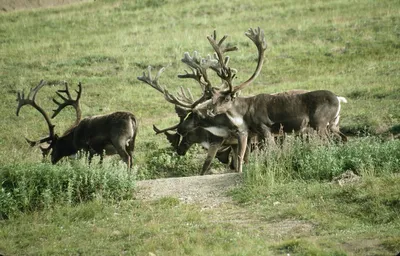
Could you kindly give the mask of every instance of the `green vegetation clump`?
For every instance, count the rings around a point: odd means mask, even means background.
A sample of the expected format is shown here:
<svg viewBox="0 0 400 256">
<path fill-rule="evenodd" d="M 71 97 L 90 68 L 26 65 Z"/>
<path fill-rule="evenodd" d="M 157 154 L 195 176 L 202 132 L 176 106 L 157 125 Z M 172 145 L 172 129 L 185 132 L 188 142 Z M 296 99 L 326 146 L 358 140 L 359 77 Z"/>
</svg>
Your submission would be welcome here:
<svg viewBox="0 0 400 256">
<path fill-rule="evenodd" d="M 288 136 L 281 145 L 268 147 L 266 150 L 252 154 L 250 163 L 246 167 L 246 176 L 249 183 L 263 185 L 276 182 L 279 183 L 296 180 L 307 181 L 330 181 L 335 177 L 347 171 L 351 171 L 357 175 L 364 176 L 382 176 L 400 172 L 400 145 L 399 141 L 393 140 L 385 141 L 376 137 L 364 137 L 353 139 L 349 142 L 344 144 L 340 143 L 328 143 L 315 136 L 304 139 L 298 137 Z"/>
<path fill-rule="evenodd" d="M 135 177 L 131 171 L 127 171 L 125 166 L 121 165 L 107 165 L 87 167 L 85 161 L 71 161 L 59 166 L 54 166 L 48 163 L 36 164 L 12 164 L 3 167 L 0 173 L 0 178 L 2 185 L 0 193 L 0 218 L 7 218 L 12 216 L 21 212 L 30 212 L 53 207 L 56 205 L 74 205 L 95 199 L 116 201 L 132 198 L 135 181 Z"/>
</svg>

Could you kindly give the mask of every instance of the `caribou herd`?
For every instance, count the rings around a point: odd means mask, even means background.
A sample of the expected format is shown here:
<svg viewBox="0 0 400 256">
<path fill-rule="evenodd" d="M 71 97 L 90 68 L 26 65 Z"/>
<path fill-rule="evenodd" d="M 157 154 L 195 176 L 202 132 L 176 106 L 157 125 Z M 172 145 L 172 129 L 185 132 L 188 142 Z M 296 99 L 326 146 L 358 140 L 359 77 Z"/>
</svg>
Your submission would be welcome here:
<svg viewBox="0 0 400 256">
<path fill-rule="evenodd" d="M 186 52 L 182 60 L 191 70 L 177 77 L 184 79 L 194 79 L 201 89 L 201 96 L 195 99 L 188 88 L 181 87 L 180 91 L 174 94 L 169 92 L 167 88 L 159 83 L 159 78 L 166 68 L 161 68 L 154 77 L 151 66 L 137 79 L 161 93 L 165 100 L 175 106 L 175 111 L 179 118 L 179 123 L 171 127 L 160 129 L 153 125 L 156 134 L 164 134 L 178 155 L 184 155 L 193 144 L 201 144 L 207 151 L 207 156 L 201 171 L 202 175 L 208 172 L 214 157 L 225 163 L 230 163 L 230 168 L 242 173 L 244 163 L 253 148 L 267 149 L 274 141 L 275 134 L 290 133 L 306 134 L 312 131 L 317 133 L 322 139 L 346 142 L 347 138 L 339 129 L 341 103 L 347 100 L 327 90 L 308 91 L 295 90 L 272 94 L 259 94 L 252 96 L 239 96 L 240 92 L 252 83 L 261 72 L 267 47 L 263 30 L 250 28 L 245 34 L 257 48 L 257 65 L 254 72 L 246 81 L 235 85 L 237 70 L 229 66 L 230 57 L 225 54 L 239 48 L 225 43 L 227 35 L 218 40 L 215 32 L 207 38 L 215 53 L 202 58 L 196 50 L 192 55 Z M 49 136 L 37 141 L 27 140 L 31 146 L 39 145 L 44 157 L 50 153 L 52 164 L 57 163 L 61 158 L 75 154 L 79 151 L 86 152 L 90 161 L 94 154 L 103 155 L 119 154 L 122 160 L 131 168 L 138 123 L 134 115 L 129 112 L 115 112 L 110 114 L 87 117 L 82 120 L 79 102 L 82 91 L 82 85 L 78 83 L 77 98 L 73 99 L 66 83 L 64 90 L 55 92 L 62 102 L 52 99 L 58 107 L 50 118 L 44 110 L 35 101 L 36 94 L 46 83 L 42 81 L 26 97 L 22 91 L 18 93 L 17 116 L 23 105 L 30 105 L 44 117 L 49 129 Z M 76 119 L 72 126 L 60 136 L 56 135 L 51 119 L 67 106 L 73 106 L 76 111 Z M 211 79 L 212 74 L 216 75 L 218 79 Z M 213 84 L 215 80 L 219 81 L 217 85 Z"/>
</svg>

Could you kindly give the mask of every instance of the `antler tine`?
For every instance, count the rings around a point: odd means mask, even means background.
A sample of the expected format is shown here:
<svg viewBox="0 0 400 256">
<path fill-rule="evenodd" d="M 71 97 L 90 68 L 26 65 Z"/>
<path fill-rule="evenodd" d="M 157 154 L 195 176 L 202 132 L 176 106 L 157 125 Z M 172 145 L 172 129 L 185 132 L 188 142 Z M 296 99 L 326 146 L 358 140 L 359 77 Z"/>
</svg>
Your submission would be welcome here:
<svg viewBox="0 0 400 256">
<path fill-rule="evenodd" d="M 230 51 L 234 51 L 238 50 L 238 48 L 237 46 L 233 46 L 229 47 L 223 46 L 223 42 L 225 41 L 228 36 L 226 35 L 224 35 L 220 40 L 217 45 L 218 47 L 221 51 L 221 53 L 225 53 Z M 217 37 L 216 30 L 214 30 L 214 32 L 213 36 L 208 40 L 212 39 L 216 43 Z M 213 47 L 214 49 L 214 46 Z"/>
<path fill-rule="evenodd" d="M 189 67 L 192 73 L 190 73 L 186 70 L 184 70 L 186 74 L 182 75 L 178 75 L 178 78 L 191 78 L 197 81 L 200 85 L 202 90 L 204 90 L 204 89 L 207 84 L 202 81 L 201 78 L 203 77 L 201 73 L 198 69 L 192 68 L 190 65 Z"/>
<path fill-rule="evenodd" d="M 192 107 L 194 107 L 198 104 L 211 97 L 212 88 L 212 84 L 208 77 L 207 73 L 207 69 L 210 68 L 214 70 L 219 69 L 219 64 L 217 60 L 208 55 L 207 58 L 201 58 L 197 51 L 194 51 L 193 56 L 192 56 L 187 52 L 184 53 L 184 57 L 181 61 L 186 64 L 195 72 L 193 75 L 198 77 L 199 84 L 201 85 L 201 89 L 203 93 L 201 97 L 197 100 L 193 102 Z M 192 77 L 192 74 L 186 74 L 185 77 Z"/>
<path fill-rule="evenodd" d="M 186 64 L 192 69 L 196 70 L 197 74 L 196 74 L 199 78 L 202 85 L 202 87 L 209 88 L 212 86 L 210 80 L 208 79 L 207 70 L 209 68 L 217 68 L 219 65 L 217 60 L 212 58 L 209 54 L 207 58 L 203 58 L 199 55 L 197 51 L 194 51 L 193 56 L 192 56 L 187 52 L 184 53 L 184 57 L 181 61 Z M 203 80 L 205 81 L 201 81 L 201 77 Z"/>
<path fill-rule="evenodd" d="M 252 76 L 246 81 L 239 85 L 234 88 L 233 91 L 236 92 L 242 89 L 249 84 L 254 81 L 261 71 L 262 65 L 263 67 L 265 49 L 266 50 L 267 49 L 267 45 L 264 34 L 264 31 L 259 27 L 256 29 L 249 28 L 249 30 L 244 34 L 253 41 L 257 48 L 258 52 L 258 60 L 256 69 Z"/>
<path fill-rule="evenodd" d="M 188 88 L 185 90 L 181 85 L 180 90 L 181 91 L 177 93 L 178 97 L 180 100 L 188 103 L 193 104 L 194 100 L 193 96 L 189 88 Z"/>
<path fill-rule="evenodd" d="M 37 92 L 47 83 L 43 80 L 41 80 L 39 84 L 35 87 L 30 89 L 30 91 L 26 99 L 24 91 L 18 92 L 17 95 L 18 106 L 17 107 L 16 115 L 19 116 L 19 112 L 23 105 L 31 105 L 35 107 L 35 108 L 38 107 L 35 101 Z"/>
<path fill-rule="evenodd" d="M 161 130 L 159 129 L 154 125 L 153 126 L 153 130 L 154 130 L 156 134 L 164 133 L 164 132 L 173 130 L 177 129 L 180 124 L 181 123 L 179 123 L 175 125 Z"/>
<path fill-rule="evenodd" d="M 53 140 L 55 136 L 54 132 L 54 128 L 55 126 L 51 123 L 50 119 L 44 109 L 37 105 L 36 100 L 35 102 L 37 93 L 46 83 L 44 80 L 41 80 L 39 84 L 35 87 L 30 89 L 30 91 L 27 97 L 25 97 L 24 91 L 18 92 L 17 95 L 18 106 L 17 107 L 16 115 L 19 116 L 20 109 L 25 105 L 30 105 L 41 113 L 45 120 L 48 126 L 49 132 L 49 136 L 45 138 L 41 139 L 37 141 L 32 141 L 28 139 L 26 139 L 31 146 L 34 146 L 39 143 L 47 142 Z M 41 147 L 43 154 L 47 149 L 47 152 L 50 148 L 51 146 L 50 144 L 48 148 Z"/>
<path fill-rule="evenodd" d="M 146 75 L 146 72 L 143 72 L 143 76 L 137 77 L 137 79 L 150 85 L 150 86 L 163 94 L 165 99 L 169 102 L 173 104 L 178 105 L 185 108 L 191 109 L 192 105 L 182 101 L 173 95 L 169 93 L 167 89 L 165 87 L 163 88 L 159 85 L 158 80 L 158 79 L 162 73 L 165 69 L 164 67 L 159 70 L 155 78 L 153 79 L 152 80 L 151 70 L 151 66 L 149 66 L 148 69 L 148 75 Z"/>
<path fill-rule="evenodd" d="M 76 119 L 75 123 L 78 123 L 81 119 L 82 114 L 81 113 L 80 104 L 80 100 L 82 92 L 82 85 L 80 81 L 78 84 L 78 90 L 75 90 L 76 94 L 77 94 L 76 99 L 73 99 L 69 90 L 68 84 L 69 83 L 65 82 L 65 89 L 61 90 L 59 90 L 55 93 L 64 101 L 62 103 L 53 98 L 53 102 L 58 105 L 57 109 L 53 110 L 53 114 L 51 118 L 53 118 L 57 116 L 61 111 L 63 109 L 67 106 L 71 105 L 75 110 L 76 112 Z M 65 97 L 62 93 L 66 94 L 66 96 Z"/>
<path fill-rule="evenodd" d="M 228 86 L 230 91 L 232 91 L 232 81 L 236 74 L 235 70 L 231 69 L 228 65 L 230 59 L 228 56 L 224 58 L 224 53 L 231 51 L 234 51 L 239 49 L 235 46 L 229 47 L 224 46 L 223 44 L 226 39 L 228 36 L 226 35 L 221 38 L 217 44 L 216 33 L 215 29 L 214 32 L 213 36 L 208 36 L 207 38 L 213 48 L 215 52 L 214 55 L 219 64 L 219 66 L 213 66 L 212 68 L 217 74 Z"/>
<path fill-rule="evenodd" d="M 146 75 L 146 72 L 143 72 L 143 75 L 139 77 L 137 77 L 137 79 L 148 84 L 159 92 L 164 93 L 164 91 L 158 83 L 158 79 L 165 69 L 164 67 L 159 70 L 155 78 L 156 79 L 152 79 L 152 75 L 151 73 L 152 67 L 150 66 L 148 66 L 148 75 Z"/>
</svg>

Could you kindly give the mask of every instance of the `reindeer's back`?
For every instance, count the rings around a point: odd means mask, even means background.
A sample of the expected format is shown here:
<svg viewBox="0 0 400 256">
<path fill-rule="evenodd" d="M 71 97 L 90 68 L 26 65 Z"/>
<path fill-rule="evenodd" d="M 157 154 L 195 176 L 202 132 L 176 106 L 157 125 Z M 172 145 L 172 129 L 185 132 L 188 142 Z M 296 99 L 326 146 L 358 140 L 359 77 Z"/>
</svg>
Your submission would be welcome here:
<svg viewBox="0 0 400 256">
<path fill-rule="evenodd" d="M 133 137 L 137 130 L 137 119 L 132 113 L 128 112 L 120 112 L 114 112 L 110 114 L 100 115 L 88 117 L 84 118 L 78 125 L 76 130 L 77 136 L 81 137 L 83 136 L 87 138 L 116 136 L 117 135 L 122 136 Z"/>
</svg>

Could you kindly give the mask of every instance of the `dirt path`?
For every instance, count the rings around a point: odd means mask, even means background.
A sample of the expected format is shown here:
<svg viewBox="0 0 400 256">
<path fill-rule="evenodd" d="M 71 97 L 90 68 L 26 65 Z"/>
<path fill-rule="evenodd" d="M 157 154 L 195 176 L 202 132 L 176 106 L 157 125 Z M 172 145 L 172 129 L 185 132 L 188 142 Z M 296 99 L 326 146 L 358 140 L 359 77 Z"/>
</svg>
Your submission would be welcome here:
<svg viewBox="0 0 400 256">
<path fill-rule="evenodd" d="M 225 203 L 231 202 L 232 200 L 227 194 L 228 190 L 238 185 L 242 182 L 242 176 L 237 173 L 229 173 L 225 174 L 219 174 L 200 176 L 185 177 L 161 179 L 138 181 L 137 186 L 137 198 L 144 200 L 152 200 L 159 199 L 163 197 L 172 197 L 177 198 L 184 203 L 196 203 L 200 204 L 206 208 L 213 208 Z"/>
</svg>

